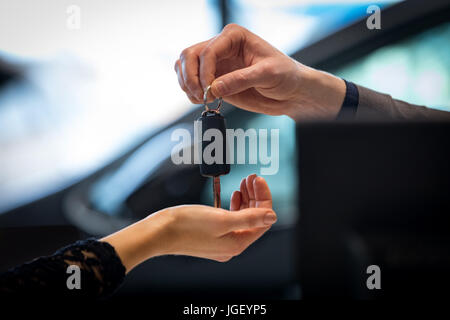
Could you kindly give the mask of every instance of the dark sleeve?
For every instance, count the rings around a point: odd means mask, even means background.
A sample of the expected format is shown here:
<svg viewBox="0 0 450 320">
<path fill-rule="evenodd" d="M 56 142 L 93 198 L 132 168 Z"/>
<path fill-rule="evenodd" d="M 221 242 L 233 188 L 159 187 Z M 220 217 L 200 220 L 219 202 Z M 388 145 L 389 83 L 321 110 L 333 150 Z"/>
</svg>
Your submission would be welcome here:
<svg viewBox="0 0 450 320">
<path fill-rule="evenodd" d="M 346 93 L 340 111 L 337 116 L 336 120 L 343 120 L 354 119 L 356 116 L 359 100 L 359 93 L 358 89 L 354 83 L 344 80 L 346 87 Z"/>
<path fill-rule="evenodd" d="M 346 81 L 347 90 L 343 105 L 336 119 L 376 120 L 390 119 L 403 120 L 450 120 L 450 112 L 441 111 L 407 103 L 406 102 L 394 99 L 389 95 L 377 92 L 350 82 Z"/>
<path fill-rule="evenodd" d="M 61 249 L 52 255 L 38 258 L 32 261 L 13 268 L 0 276 L 0 295 L 8 297 L 31 295 L 35 297 L 44 297 L 49 296 L 61 298 L 66 296 L 71 297 L 92 298 L 109 296 L 119 287 L 125 276 L 125 268 L 112 246 L 105 242 L 98 241 L 94 239 L 82 240 Z M 68 267 L 72 265 L 79 269 L 80 289 L 74 288 L 75 277 L 69 278 L 76 273 Z"/>
</svg>

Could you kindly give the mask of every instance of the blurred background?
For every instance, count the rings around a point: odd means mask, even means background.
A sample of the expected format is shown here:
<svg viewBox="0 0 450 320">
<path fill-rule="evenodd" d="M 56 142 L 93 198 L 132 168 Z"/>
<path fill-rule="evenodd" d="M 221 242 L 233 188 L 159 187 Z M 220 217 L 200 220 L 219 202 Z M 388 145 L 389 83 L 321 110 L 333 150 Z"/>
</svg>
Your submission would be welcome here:
<svg viewBox="0 0 450 320">
<path fill-rule="evenodd" d="M 410 102 L 450 111 L 450 23 L 439 15 L 440 6 L 414 1 L 407 7 L 403 1 L 216 0 L 164 1 L 128 0 L 33 0 L 0 0 L 0 227 L 67 226 L 74 232 L 64 231 L 60 242 L 50 237 L 49 247 L 86 235 L 100 235 L 112 232 L 163 207 L 185 203 L 212 203 L 211 183 L 200 176 L 196 166 L 174 166 L 170 161 L 170 133 L 177 127 L 191 128 L 193 120 L 199 117 L 201 106 L 191 104 L 179 87 L 173 67 L 181 51 L 186 47 L 214 36 L 227 24 L 233 22 L 246 27 L 301 62 L 330 71 L 346 79 Z M 263 271 L 256 272 L 248 262 L 256 255 L 263 264 L 273 254 L 280 259 L 272 266 L 278 275 L 264 285 L 279 288 L 278 296 L 295 297 L 297 290 L 292 284 L 293 274 L 288 230 L 297 219 L 298 189 L 295 143 L 295 124 L 287 117 L 269 117 L 238 110 L 228 104 L 223 110 L 230 128 L 280 128 L 280 171 L 275 175 L 266 177 L 274 197 L 274 205 L 280 219 L 271 237 L 278 237 L 271 247 L 265 241 L 228 268 L 220 266 L 222 272 L 254 274 L 248 277 L 256 284 Z M 259 171 L 259 165 L 234 166 L 230 174 L 222 179 L 223 206 L 228 206 L 231 192 L 237 188 L 242 177 Z M 386 21 L 382 12 L 382 30 L 369 31 L 365 26 L 368 6 L 373 4 L 386 11 Z M 188 270 L 196 270 L 197 263 L 203 266 L 208 263 L 177 257 L 179 263 Z M 166 276 L 161 276 L 161 287 L 168 282 L 171 256 L 159 263 L 167 268 Z M 11 258 L 3 263 L 5 268 L 25 258 Z M 147 272 L 136 271 L 134 278 L 145 289 L 140 277 Z M 172 280 L 175 287 L 187 281 L 181 276 Z M 43 245 L 28 255 L 46 252 L 48 248 Z M 213 286 L 218 280 L 211 270 L 209 283 Z M 42 233 L 50 236 L 49 228 Z"/>
<path fill-rule="evenodd" d="M 10 209 L 65 187 L 101 167 L 145 138 L 154 130 L 164 127 L 193 108 L 179 87 L 172 67 L 182 49 L 218 34 L 226 22 L 235 22 L 248 28 L 288 54 L 345 26 L 366 15 L 367 1 L 291 1 L 168 1 L 162 3 L 158 1 L 54 1 L 2 0 L 0 4 L 0 57 L 4 68 L 15 75 L 1 87 L 0 99 L 0 212 Z M 403 81 L 401 86 L 395 86 L 395 94 L 401 98 L 415 98 L 419 103 L 431 96 L 439 103 L 448 102 L 448 69 L 438 63 L 429 71 L 427 61 L 417 67 L 414 56 L 418 50 L 428 50 L 437 54 L 446 50 L 433 50 L 440 44 L 430 39 L 427 47 L 412 43 L 413 52 L 405 45 L 382 52 L 342 71 L 344 76 L 371 86 L 390 69 L 393 82 Z M 427 73 L 423 78 L 426 85 L 418 92 L 408 85 L 411 73 Z M 79 29 L 70 28 L 70 19 L 76 12 L 70 9 L 75 4 L 79 9 Z M 378 63 L 383 64 L 384 68 L 367 77 L 364 69 L 373 68 Z M 287 123 L 293 136 L 293 126 L 288 119 L 279 119 L 278 128 Z M 224 185 L 224 195 L 239 184 L 234 178 L 230 186 Z M 377 87 L 393 89 L 388 82 L 384 81 Z M 258 119 L 265 128 L 270 120 Z M 379 5 L 386 6 L 394 1 L 381 1 Z"/>
</svg>

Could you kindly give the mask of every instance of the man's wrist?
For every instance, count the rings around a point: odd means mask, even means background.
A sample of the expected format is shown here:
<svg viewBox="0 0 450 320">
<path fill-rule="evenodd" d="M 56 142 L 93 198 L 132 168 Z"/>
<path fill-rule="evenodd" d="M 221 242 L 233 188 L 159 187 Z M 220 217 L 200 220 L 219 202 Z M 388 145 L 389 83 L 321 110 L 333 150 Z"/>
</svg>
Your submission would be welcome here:
<svg viewBox="0 0 450 320">
<path fill-rule="evenodd" d="M 285 113 L 296 121 L 316 119 L 335 119 L 340 110 L 346 94 L 346 86 L 345 81 L 331 74 L 308 67 L 298 63 L 299 80 L 299 86 L 297 103 Z"/>
<path fill-rule="evenodd" d="M 346 87 L 344 80 L 326 72 L 313 69 L 313 73 L 311 89 L 315 95 L 313 97 L 316 104 L 324 119 L 335 119 L 340 110 L 345 97 Z"/>
</svg>

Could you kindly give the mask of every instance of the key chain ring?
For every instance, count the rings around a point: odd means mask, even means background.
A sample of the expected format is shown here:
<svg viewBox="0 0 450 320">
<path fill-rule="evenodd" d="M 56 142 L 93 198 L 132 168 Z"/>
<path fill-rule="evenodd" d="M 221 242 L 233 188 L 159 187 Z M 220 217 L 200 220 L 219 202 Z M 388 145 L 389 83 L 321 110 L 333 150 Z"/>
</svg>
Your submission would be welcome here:
<svg viewBox="0 0 450 320">
<path fill-rule="evenodd" d="M 207 112 L 212 112 L 219 113 L 222 106 L 223 101 L 222 97 L 218 98 L 219 100 L 218 104 L 216 109 L 211 109 L 208 107 L 207 102 L 208 92 L 210 91 L 211 87 L 211 85 L 209 85 L 206 89 L 203 96 L 204 104 L 206 113 Z"/>
</svg>

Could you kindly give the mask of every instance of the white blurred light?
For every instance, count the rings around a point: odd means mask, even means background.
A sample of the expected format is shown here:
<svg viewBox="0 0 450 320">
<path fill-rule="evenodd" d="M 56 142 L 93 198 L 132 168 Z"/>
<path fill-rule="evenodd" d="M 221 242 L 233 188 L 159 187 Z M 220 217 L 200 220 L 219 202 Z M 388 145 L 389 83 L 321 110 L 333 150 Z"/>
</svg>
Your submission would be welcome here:
<svg viewBox="0 0 450 320">
<path fill-rule="evenodd" d="M 176 1 L 120 0 L 33 0 L 16 0 L 12 1 L 0 1 L 0 51 L 20 62 L 32 61 L 37 65 L 68 64 L 77 68 L 66 74 L 60 73 L 66 66 L 54 72 L 49 68 L 32 69 L 28 76 L 29 81 L 41 92 L 48 104 L 44 106 L 34 105 L 41 114 L 45 125 L 39 124 L 37 132 L 26 127 L 17 133 L 15 139 L 8 141 L 0 138 L 0 178 L 0 208 L 5 201 L 12 202 L 25 194 L 31 198 L 44 194 L 48 185 L 57 185 L 97 168 L 116 155 L 133 141 L 157 127 L 162 126 L 179 117 L 190 108 L 191 104 L 179 87 L 173 65 L 183 48 L 213 36 L 218 30 L 217 22 L 211 16 L 212 9 L 205 0 Z M 67 12 L 67 8 L 75 4 L 80 10 L 80 29 L 68 28 L 67 20 L 72 11 Z M 10 99 L 0 116 L 18 114 L 20 93 Z M 23 119 L 16 118 L 15 125 L 24 123 Z"/>
</svg>

